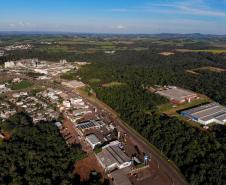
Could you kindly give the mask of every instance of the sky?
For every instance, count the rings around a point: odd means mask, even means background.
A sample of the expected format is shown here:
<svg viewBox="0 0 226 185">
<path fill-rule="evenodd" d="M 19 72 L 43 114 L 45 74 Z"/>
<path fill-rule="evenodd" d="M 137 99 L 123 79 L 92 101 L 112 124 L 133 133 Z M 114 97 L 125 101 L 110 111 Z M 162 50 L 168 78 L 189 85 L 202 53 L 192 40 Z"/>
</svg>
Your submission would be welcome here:
<svg viewBox="0 0 226 185">
<path fill-rule="evenodd" d="M 67 32 L 103 33 L 176 33 L 193 33 L 216 34 L 226 34 L 226 0 L 0 0 L 0 31 L 44 31 Z"/>
</svg>

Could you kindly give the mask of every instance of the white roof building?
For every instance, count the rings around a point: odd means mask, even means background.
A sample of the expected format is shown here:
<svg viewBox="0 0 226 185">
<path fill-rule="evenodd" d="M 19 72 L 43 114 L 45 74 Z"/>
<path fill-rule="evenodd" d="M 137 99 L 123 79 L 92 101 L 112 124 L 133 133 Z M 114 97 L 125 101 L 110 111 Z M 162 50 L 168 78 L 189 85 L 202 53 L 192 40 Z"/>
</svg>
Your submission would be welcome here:
<svg viewBox="0 0 226 185">
<path fill-rule="evenodd" d="M 207 125 L 211 123 L 215 123 L 222 124 L 222 125 L 226 123 L 226 107 L 223 106 L 215 102 L 214 102 L 212 103 L 211 103 L 194 108 L 187 110 L 181 112 L 182 115 L 191 119 L 204 125 Z"/>
<path fill-rule="evenodd" d="M 5 62 L 4 65 L 5 68 L 14 68 L 15 66 L 15 62 L 11 61 L 7 62 Z"/>
<path fill-rule="evenodd" d="M 63 101 L 63 106 L 66 108 L 70 108 L 71 106 L 71 105 L 70 101 Z"/>
<path fill-rule="evenodd" d="M 101 141 L 95 136 L 97 135 L 91 134 L 87 136 L 86 135 L 86 140 L 90 145 L 92 148 L 93 149 L 95 149 L 96 146 L 101 145 Z"/>
<path fill-rule="evenodd" d="M 132 164 L 130 159 L 119 147 L 118 142 L 113 142 L 108 145 L 104 146 L 102 151 L 96 155 L 98 160 L 101 165 L 105 170 L 106 171 L 112 171 L 116 169 L 122 169 L 128 167 Z"/>
</svg>

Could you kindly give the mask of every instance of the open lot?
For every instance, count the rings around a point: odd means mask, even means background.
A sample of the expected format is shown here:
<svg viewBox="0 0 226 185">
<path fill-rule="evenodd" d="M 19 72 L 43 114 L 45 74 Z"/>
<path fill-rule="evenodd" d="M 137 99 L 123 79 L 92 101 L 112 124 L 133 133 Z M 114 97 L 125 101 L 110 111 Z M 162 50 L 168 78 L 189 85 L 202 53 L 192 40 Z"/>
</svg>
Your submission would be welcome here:
<svg viewBox="0 0 226 185">
<path fill-rule="evenodd" d="M 126 84 L 124 83 L 123 83 L 115 81 L 116 82 L 112 82 L 101 85 L 104 87 L 108 87 L 121 86 Z"/>
<path fill-rule="evenodd" d="M 226 69 L 217 67 L 207 66 L 205 67 L 196 68 L 194 69 L 186 70 L 186 72 L 193 74 L 197 74 L 195 75 L 201 74 L 198 72 L 206 71 L 218 73 L 221 73 L 226 71 Z"/>
<path fill-rule="evenodd" d="M 207 97 L 203 95 L 199 95 L 200 97 L 200 98 L 189 103 L 187 102 L 180 105 L 175 105 L 169 102 L 170 103 L 163 104 L 158 106 L 160 112 L 162 112 L 170 116 L 176 115 L 178 114 L 177 111 L 183 110 L 188 108 L 203 104 L 211 102 L 212 100 Z"/>
<path fill-rule="evenodd" d="M 87 181 L 89 178 L 90 172 L 94 171 L 99 172 L 99 173 L 102 174 L 102 178 L 103 176 L 103 170 L 99 164 L 94 154 L 89 156 L 88 157 L 77 162 L 76 162 L 74 171 L 78 174 L 80 175 L 81 181 Z"/>
</svg>

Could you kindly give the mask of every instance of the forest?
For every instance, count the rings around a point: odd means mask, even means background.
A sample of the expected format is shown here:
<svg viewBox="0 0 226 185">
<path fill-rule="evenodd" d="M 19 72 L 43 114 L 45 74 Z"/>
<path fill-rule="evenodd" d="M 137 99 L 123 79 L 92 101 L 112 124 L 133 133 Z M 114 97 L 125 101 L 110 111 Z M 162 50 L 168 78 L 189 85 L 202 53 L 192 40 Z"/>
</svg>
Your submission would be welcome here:
<svg viewBox="0 0 226 185">
<path fill-rule="evenodd" d="M 0 185 L 7 185 L 11 184 L 16 185 L 33 185 L 31 184 L 40 185 L 46 184 L 53 185 L 51 184 L 58 185 L 102 185 L 98 178 L 93 178 L 92 175 L 88 182 L 80 182 L 79 175 L 75 175 L 73 171 L 76 161 L 84 157 L 85 155 L 79 145 L 75 145 L 71 147 L 68 146 L 53 123 L 41 123 L 34 125 L 26 114 L 21 113 L 12 117 L 5 122 L 1 122 L 0 125 L 1 129 L 7 130 L 12 134 L 12 138 L 7 141 L 0 142 Z"/>
<path fill-rule="evenodd" d="M 186 70 L 190 69 L 194 69 L 206 66 L 212 66 L 220 68 L 226 68 L 226 63 L 223 56 L 204 53 L 179 53 L 172 56 L 161 56 L 150 51 L 144 52 L 119 52 L 114 55 L 108 56 L 104 54 L 100 54 L 95 56 L 87 56 L 87 61 L 93 61 L 92 65 L 87 65 L 77 73 L 95 92 L 98 98 L 102 100 L 116 110 L 124 121 L 135 129 L 159 149 L 169 158 L 175 162 L 191 185 L 224 185 L 226 182 L 226 134 L 225 126 L 218 128 L 220 126 L 214 126 L 211 131 L 204 132 L 185 123 L 174 117 L 169 117 L 158 111 L 157 106 L 167 101 L 164 98 L 150 93 L 146 90 L 150 85 L 175 85 L 193 90 L 200 93 L 203 93 L 220 103 L 226 104 L 226 72 L 201 71 L 198 75 L 187 73 Z M 102 85 L 111 82 L 120 82 L 127 85 L 112 86 L 108 87 Z"/>
<path fill-rule="evenodd" d="M 91 52 L 82 53 L 62 50 L 54 52 L 36 50 L 20 51 L 13 51 L 4 57 L 0 57 L 0 62 L 25 58 L 31 58 L 36 57 L 43 60 L 58 61 L 63 58 L 69 61 L 84 61 L 91 62 L 91 65 L 87 65 L 83 67 L 77 72 L 71 72 L 63 77 L 70 79 L 76 79 L 78 75 L 96 94 L 99 99 L 103 101 L 117 111 L 122 119 L 153 144 L 179 167 L 190 185 L 226 185 L 226 130 L 225 126 L 213 126 L 207 131 L 203 131 L 197 128 L 191 126 L 175 117 L 169 117 L 158 111 L 157 106 L 166 102 L 168 100 L 147 91 L 150 86 L 157 85 L 174 85 L 188 89 L 203 94 L 220 103 L 226 106 L 226 55 L 207 52 L 177 52 L 175 48 L 198 49 L 215 49 L 217 48 L 205 43 L 212 40 L 201 41 L 174 39 L 158 39 L 153 42 L 149 40 L 135 41 L 123 50 L 118 50 L 113 54 L 107 54 L 102 51 L 98 50 Z M 174 52 L 168 56 L 158 54 L 164 51 Z M 135 47 L 143 47 L 148 50 L 136 50 Z M 72 182 L 67 177 L 61 181 Z M 74 47 L 77 49 L 85 47 L 80 45 Z M 11 175 L 9 179 L 6 174 L 6 180 L 12 180 Z M 119 47 L 126 47 L 123 43 Z M 107 86 L 103 84 L 117 84 Z M 209 70 L 216 68 L 220 70 Z M 181 46 L 176 46 L 178 42 Z M 49 180 L 54 182 L 54 178 Z M 8 147 L 3 144 L 0 146 Z"/>
</svg>

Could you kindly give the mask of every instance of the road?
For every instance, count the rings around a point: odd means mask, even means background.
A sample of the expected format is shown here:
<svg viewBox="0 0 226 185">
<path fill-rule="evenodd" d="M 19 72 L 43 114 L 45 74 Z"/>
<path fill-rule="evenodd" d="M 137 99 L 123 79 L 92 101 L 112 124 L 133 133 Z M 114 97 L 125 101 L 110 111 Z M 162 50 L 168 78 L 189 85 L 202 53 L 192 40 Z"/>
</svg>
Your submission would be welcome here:
<svg viewBox="0 0 226 185">
<path fill-rule="evenodd" d="M 179 170 L 171 161 L 167 160 L 165 156 L 164 156 L 153 146 L 144 138 L 141 135 L 131 128 L 124 122 L 118 117 L 117 113 L 108 106 L 102 102 L 98 100 L 94 101 L 87 96 L 82 93 L 79 93 L 79 91 L 76 91 L 77 95 L 78 94 L 84 98 L 89 101 L 97 107 L 111 113 L 115 120 L 119 129 L 125 133 L 126 133 L 127 137 L 131 140 L 133 144 L 139 146 L 140 151 L 151 154 L 151 157 L 152 161 L 150 165 L 154 163 L 158 166 L 162 173 L 163 174 L 167 176 L 169 180 L 169 183 L 173 185 L 188 185 L 188 184 L 183 176 Z"/>
<path fill-rule="evenodd" d="M 36 81 L 36 83 L 39 82 L 40 85 L 43 85 L 49 87 L 53 87 L 61 89 L 70 94 L 76 94 L 81 96 L 82 97 L 91 104 L 95 106 L 101 110 L 105 110 L 107 112 L 111 114 L 112 118 L 114 118 L 114 119 L 117 124 L 116 126 L 123 132 L 126 133 L 127 137 L 132 141 L 133 145 L 135 145 L 139 146 L 139 150 L 145 153 L 147 153 L 151 154 L 152 161 L 150 165 L 154 164 L 158 166 L 161 171 L 163 175 L 168 177 L 168 181 L 167 184 L 178 185 L 188 185 L 188 184 L 183 176 L 174 164 L 168 160 L 152 145 L 144 138 L 138 133 L 130 127 L 118 117 L 117 113 L 108 106 L 101 101 L 100 100 L 91 98 L 83 93 L 79 92 L 80 91 L 75 91 L 69 88 L 64 87 L 60 84 L 54 84 L 47 82 L 44 81 Z"/>
</svg>

